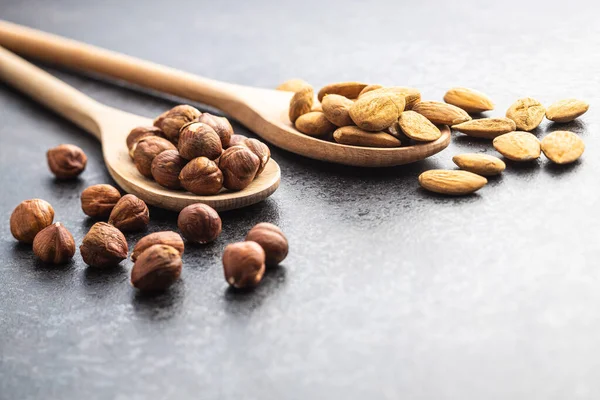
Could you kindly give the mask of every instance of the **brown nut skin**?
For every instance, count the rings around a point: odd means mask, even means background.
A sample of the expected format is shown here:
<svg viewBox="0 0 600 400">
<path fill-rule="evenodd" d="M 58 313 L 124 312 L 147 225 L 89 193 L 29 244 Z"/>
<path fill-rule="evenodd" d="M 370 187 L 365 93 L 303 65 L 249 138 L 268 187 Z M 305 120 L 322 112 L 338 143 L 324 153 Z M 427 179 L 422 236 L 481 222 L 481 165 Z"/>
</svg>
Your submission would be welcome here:
<svg viewBox="0 0 600 400">
<path fill-rule="evenodd" d="M 155 157 L 151 165 L 151 172 L 152 176 L 157 183 L 162 186 L 169 189 L 176 190 L 181 188 L 181 185 L 179 181 L 179 175 L 181 171 L 186 165 L 188 161 L 179 155 L 178 150 L 165 150 Z"/>
<path fill-rule="evenodd" d="M 126 139 L 126 143 L 129 150 L 129 155 L 133 160 L 134 151 L 138 141 L 145 137 L 154 136 L 165 137 L 163 132 L 159 128 L 152 126 L 139 126 L 131 130 Z"/>
<path fill-rule="evenodd" d="M 264 249 L 266 260 L 266 264 L 274 266 L 282 262 L 287 256 L 289 248 L 288 241 L 281 229 L 273 224 L 264 222 L 256 225 L 249 231 L 245 239 L 247 241 L 257 242 Z"/>
<path fill-rule="evenodd" d="M 176 147 L 166 139 L 156 136 L 151 136 L 140 139 L 135 147 L 134 156 L 133 158 L 135 166 L 142 175 L 148 178 L 152 178 L 151 167 L 155 157 L 164 151 L 169 150 L 176 150 Z"/>
<path fill-rule="evenodd" d="M 186 240 L 193 242 L 204 244 L 214 241 L 220 234 L 222 230 L 222 222 L 218 213 L 208 205 L 200 203 L 196 203 L 185 207 L 180 213 L 177 221 L 179 230 Z"/>
<path fill-rule="evenodd" d="M 226 150 L 221 156 L 219 162 L 219 167 L 223 173 L 224 181 L 224 187 L 233 191 L 241 190 L 248 186 L 254 179 L 260 166 L 260 159 L 250 150 L 244 146 L 234 146 Z"/>
<path fill-rule="evenodd" d="M 150 247 L 157 244 L 161 244 L 170 246 L 174 248 L 182 255 L 184 251 L 184 241 L 178 233 L 171 231 L 162 231 L 160 232 L 155 232 L 145 236 L 137 242 L 132 251 L 131 257 L 132 261 L 136 261 L 140 254 Z"/>
<path fill-rule="evenodd" d="M 225 280 L 232 286 L 238 289 L 251 288 L 257 286 L 261 281 L 265 271 L 265 253 L 262 247 L 258 243 L 250 241 L 229 244 L 225 249 L 222 257 Z"/>
<path fill-rule="evenodd" d="M 182 267 L 182 262 L 180 252 L 171 246 L 162 244 L 157 244 L 148 248 L 140 254 L 131 271 L 131 284 L 136 288 L 142 291 L 152 292 L 165 290 L 174 284 L 180 278 Z"/>
<path fill-rule="evenodd" d="M 47 151 L 47 159 L 49 168 L 54 175 L 59 179 L 73 179 L 79 176 L 85 168 L 87 163 L 87 157 L 81 148 L 70 144 L 62 144 Z"/>
<path fill-rule="evenodd" d="M 187 105 L 178 105 L 162 114 L 154 120 L 153 125 L 162 130 L 167 138 L 177 144 L 179 137 L 181 128 L 185 125 L 197 119 L 202 113 L 194 107 Z"/>
<path fill-rule="evenodd" d="M 247 139 L 249 139 L 246 136 L 238 134 L 233 134 L 235 135 L 232 135 L 229 145 L 224 147 L 226 149 L 235 146 L 239 145 L 243 145 L 243 142 Z"/>
<path fill-rule="evenodd" d="M 110 185 L 104 184 L 99 184 L 97 185 L 90 186 L 81 193 L 81 206 L 84 213 L 90 217 L 95 218 L 107 218 L 110 214 L 114 207 L 121 198 L 121 194 L 117 189 Z"/>
<path fill-rule="evenodd" d="M 223 150 L 220 138 L 216 132 L 209 125 L 199 122 L 194 122 L 183 127 L 180 134 L 178 145 L 178 149 L 181 156 L 187 160 L 191 160 L 198 157 L 206 157 L 213 160 L 220 156 Z"/>
<path fill-rule="evenodd" d="M 149 222 L 149 211 L 145 202 L 134 195 L 130 194 L 127 194 L 120 199 L 115 206 L 112 211 L 109 218 L 109 224 L 124 232 L 130 232 L 139 231 L 145 229 Z"/>
<path fill-rule="evenodd" d="M 215 116 L 209 113 L 204 113 L 196 120 L 209 126 L 217 133 L 220 138 L 221 142 L 223 148 L 227 148 L 234 133 L 233 129 L 228 119 L 224 117 Z"/>
<path fill-rule="evenodd" d="M 108 268 L 116 266 L 127 257 L 128 251 L 128 245 L 123 233 L 113 226 L 103 222 L 99 222 L 94 224 L 84 238 L 80 247 L 80 253 L 85 263 L 92 267 L 101 268 Z"/>
<path fill-rule="evenodd" d="M 54 217 L 54 211 L 51 205 L 46 201 L 39 199 L 32 199 L 21 202 L 13 211 L 10 218 L 10 230 L 14 238 L 23 243 L 32 243 L 36 235 L 43 229 L 52 224 Z"/>
<path fill-rule="evenodd" d="M 256 176 L 260 175 L 269 161 L 271 155 L 269 147 L 264 143 L 258 140 L 253 138 L 248 138 L 242 144 L 250 150 L 259 158 L 260 162 L 259 168 L 256 174 Z"/>
<path fill-rule="evenodd" d="M 62 224 L 57 222 L 45 228 L 37 234 L 33 242 L 33 251 L 36 256 L 45 263 L 58 264 L 63 264 L 72 259 L 75 253 L 75 243 L 72 235 Z"/>
<path fill-rule="evenodd" d="M 205 157 L 199 157 L 192 160 L 184 167 L 179 175 L 180 185 L 190 192 L 199 195 L 213 195 L 218 193 L 223 187 L 223 175 L 215 162 Z"/>
</svg>

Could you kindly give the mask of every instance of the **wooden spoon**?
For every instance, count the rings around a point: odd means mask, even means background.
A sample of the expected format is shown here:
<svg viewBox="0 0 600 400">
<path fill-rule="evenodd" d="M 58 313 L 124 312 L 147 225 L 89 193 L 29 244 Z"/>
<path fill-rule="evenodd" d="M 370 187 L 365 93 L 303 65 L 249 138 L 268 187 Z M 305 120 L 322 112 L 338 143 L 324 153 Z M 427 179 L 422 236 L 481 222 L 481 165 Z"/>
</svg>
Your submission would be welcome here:
<svg viewBox="0 0 600 400">
<path fill-rule="evenodd" d="M 129 157 L 125 140 L 130 130 L 137 126 L 152 126 L 152 120 L 100 104 L 77 90 L 5 49 L 0 46 L 0 79 L 20 90 L 83 128 L 102 142 L 104 160 L 111 176 L 126 192 L 134 194 L 149 204 L 168 209 L 178 211 L 188 205 L 201 202 L 207 204 L 219 211 L 244 207 L 261 201 L 272 194 L 278 187 L 280 182 L 280 169 L 277 163 L 271 159 L 261 174 L 244 190 L 237 192 L 225 192 L 212 196 L 197 196 L 189 193 L 170 190 L 161 187 L 155 182 L 145 178 L 139 173 Z"/>
<path fill-rule="evenodd" d="M 349 165 L 371 167 L 395 166 L 421 160 L 446 148 L 450 141 L 450 130 L 445 127 L 440 138 L 433 142 L 398 148 L 371 148 L 345 145 L 329 142 L 304 135 L 294 128 L 288 118 L 288 108 L 292 93 L 237 85 L 212 80 L 121 54 L 0 20 L 0 44 L 23 55 L 66 67 L 95 72 L 208 105 L 221 110 L 240 122 L 268 142 L 291 152 L 315 159 Z"/>
</svg>

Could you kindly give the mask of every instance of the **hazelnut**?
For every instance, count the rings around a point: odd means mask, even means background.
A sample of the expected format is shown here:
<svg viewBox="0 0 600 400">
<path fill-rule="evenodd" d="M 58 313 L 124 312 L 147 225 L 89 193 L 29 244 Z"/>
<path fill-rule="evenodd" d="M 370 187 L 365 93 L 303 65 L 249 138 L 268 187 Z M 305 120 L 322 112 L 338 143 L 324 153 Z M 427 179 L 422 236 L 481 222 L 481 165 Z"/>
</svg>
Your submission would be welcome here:
<svg viewBox="0 0 600 400">
<path fill-rule="evenodd" d="M 222 173 L 214 162 L 205 157 L 198 157 L 189 162 L 182 170 L 179 176 L 179 180 L 182 186 L 190 192 L 199 195 L 213 195 L 219 192 L 223 186 L 223 175 Z"/>
<path fill-rule="evenodd" d="M 154 158 L 165 150 L 176 150 L 176 147 L 169 141 L 163 138 L 155 136 L 151 136 L 140 139 L 135 147 L 134 155 L 133 159 L 136 167 L 142 175 L 148 178 L 152 178 L 151 167 Z"/>
<path fill-rule="evenodd" d="M 36 235 L 43 229 L 52 224 L 54 216 L 54 211 L 51 205 L 46 201 L 39 199 L 33 199 L 21 202 L 13 211 L 10 218 L 10 230 L 15 239 L 24 243 L 32 243 Z"/>
<path fill-rule="evenodd" d="M 131 282 L 134 287 L 142 291 L 160 291 L 165 290 L 178 280 L 180 276 L 182 268 L 182 262 L 180 254 L 178 250 L 168 245 L 157 244 L 148 248 L 140 254 L 131 271 Z"/>
<path fill-rule="evenodd" d="M 149 234 L 138 241 L 136 245 L 134 246 L 131 257 L 132 261 L 136 261 L 140 254 L 150 247 L 157 244 L 162 244 L 170 246 L 176 249 L 182 255 L 184 251 L 184 244 L 182 238 L 178 233 L 171 231 L 163 231 Z"/>
<path fill-rule="evenodd" d="M 178 145 L 178 149 L 181 156 L 189 160 L 199 157 L 206 157 L 212 160 L 220 156 L 222 152 L 222 148 L 221 141 L 218 135 L 209 125 L 198 122 L 194 122 L 183 127 L 180 134 Z"/>
<path fill-rule="evenodd" d="M 235 135 L 232 135 L 228 146 L 224 147 L 226 148 L 233 147 L 233 146 L 242 145 L 245 140 L 248 139 L 246 136 L 237 134 L 233 134 Z"/>
<path fill-rule="evenodd" d="M 151 172 L 152 176 L 157 183 L 166 188 L 175 190 L 181 188 L 181 185 L 179 181 L 179 175 L 187 163 L 187 160 L 180 156 L 177 150 L 165 150 L 155 157 L 151 165 Z"/>
<path fill-rule="evenodd" d="M 113 226 L 103 222 L 99 222 L 94 224 L 84 238 L 80 248 L 80 253 L 85 263 L 93 267 L 104 268 L 112 267 L 117 265 L 128 256 L 128 247 L 127 242 L 123 234 L 118 229 Z"/>
<path fill-rule="evenodd" d="M 126 139 L 126 143 L 129 150 L 129 155 L 133 160 L 134 151 L 138 141 L 145 137 L 153 136 L 164 137 L 164 133 L 158 128 L 153 126 L 149 127 L 145 126 L 141 126 L 135 128 L 131 130 Z"/>
<path fill-rule="evenodd" d="M 227 118 L 215 116 L 209 113 L 204 113 L 196 120 L 199 122 L 204 123 L 209 126 L 217 133 L 220 138 L 221 142 L 223 148 L 227 148 L 229 145 L 231 137 L 234 134 L 232 126 Z"/>
<path fill-rule="evenodd" d="M 249 149 L 258 157 L 260 161 L 260 165 L 258 170 L 256 176 L 260 175 L 264 169 L 270 158 L 270 151 L 267 145 L 262 142 L 258 140 L 253 138 L 249 138 L 244 141 L 243 144 L 245 146 Z"/>
<path fill-rule="evenodd" d="M 225 279 L 232 286 L 238 289 L 256 287 L 261 280 L 265 271 L 265 253 L 262 247 L 258 243 L 250 241 L 229 244 L 225 249 L 223 255 L 223 263 Z"/>
<path fill-rule="evenodd" d="M 48 166 L 53 174 L 59 179 L 71 179 L 75 178 L 81 174 L 85 168 L 87 163 L 87 157 L 81 148 L 70 144 L 63 144 L 48 150 L 47 155 Z"/>
<path fill-rule="evenodd" d="M 265 250 L 266 262 L 269 265 L 276 265 L 285 259 L 288 253 L 288 241 L 281 229 L 275 225 L 270 223 L 259 223 L 252 228 L 248 233 L 245 239 L 247 241 L 252 241 L 257 243 Z"/>
<path fill-rule="evenodd" d="M 75 255 L 75 243 L 72 235 L 62 224 L 57 222 L 45 228 L 37 234 L 33 242 L 33 253 L 45 263 L 60 264 L 66 263 Z"/>
<path fill-rule="evenodd" d="M 216 211 L 208 205 L 200 203 L 196 203 L 185 207 L 180 213 L 178 217 L 178 227 L 184 238 L 191 242 L 196 242 L 202 244 L 212 242 L 220 235 L 222 228 L 222 222 L 220 217 Z"/>
<path fill-rule="evenodd" d="M 127 194 L 120 199 L 114 207 L 110 215 L 108 223 L 114 226 L 118 229 L 124 232 L 141 231 L 149 224 L 149 211 L 145 202 L 134 195 L 131 194 Z"/>
<path fill-rule="evenodd" d="M 155 119 L 153 125 L 157 127 L 163 131 L 167 138 L 176 143 L 178 142 L 180 131 L 183 126 L 197 119 L 202 113 L 194 107 L 187 105 L 178 105 L 167 111 Z"/>
<path fill-rule="evenodd" d="M 260 165 L 260 160 L 254 153 L 244 146 L 234 146 L 227 149 L 221 156 L 219 163 L 219 167 L 223 173 L 224 181 L 224 187 L 231 190 L 242 190 L 250 184 L 256 175 Z"/>
<path fill-rule="evenodd" d="M 107 218 L 121 197 L 120 192 L 113 186 L 105 184 L 97 184 L 99 185 L 94 185 L 87 188 L 81 193 L 81 206 L 84 213 L 90 217 L 95 218 Z"/>
</svg>

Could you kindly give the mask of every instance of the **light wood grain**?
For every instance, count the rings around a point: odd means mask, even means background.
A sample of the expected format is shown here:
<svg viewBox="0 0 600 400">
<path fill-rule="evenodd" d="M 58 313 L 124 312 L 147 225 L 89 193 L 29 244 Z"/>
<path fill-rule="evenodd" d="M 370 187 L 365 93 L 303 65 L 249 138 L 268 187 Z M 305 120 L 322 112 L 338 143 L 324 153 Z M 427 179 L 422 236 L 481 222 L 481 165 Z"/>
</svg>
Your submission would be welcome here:
<svg viewBox="0 0 600 400">
<path fill-rule="evenodd" d="M 359 147 L 328 142 L 302 134 L 293 127 L 288 118 L 288 108 L 292 93 L 237 85 L 209 79 L 79 42 L 0 20 L 0 45 L 27 56 L 70 68 L 94 72 L 205 104 L 219 109 L 240 122 L 268 142 L 291 152 L 315 159 L 349 165 L 371 167 L 393 166 L 417 161 L 443 150 L 450 142 L 450 131 L 445 129 L 441 138 L 433 142 L 400 148 L 384 149 Z"/>
<path fill-rule="evenodd" d="M 17 56 L 0 46 L 0 79 L 28 95 L 81 127 L 101 140 L 105 162 L 110 174 L 123 190 L 136 195 L 147 203 L 162 208 L 178 211 L 190 204 L 202 202 L 220 211 L 244 207 L 261 201 L 272 194 L 278 187 L 280 182 L 280 168 L 274 160 L 270 160 L 262 174 L 243 190 L 238 192 L 225 191 L 213 196 L 198 196 L 188 193 L 169 190 L 144 177 L 139 173 L 129 157 L 125 140 L 127 135 L 132 128 L 142 125 L 152 125 L 152 120 L 103 105 Z"/>
</svg>

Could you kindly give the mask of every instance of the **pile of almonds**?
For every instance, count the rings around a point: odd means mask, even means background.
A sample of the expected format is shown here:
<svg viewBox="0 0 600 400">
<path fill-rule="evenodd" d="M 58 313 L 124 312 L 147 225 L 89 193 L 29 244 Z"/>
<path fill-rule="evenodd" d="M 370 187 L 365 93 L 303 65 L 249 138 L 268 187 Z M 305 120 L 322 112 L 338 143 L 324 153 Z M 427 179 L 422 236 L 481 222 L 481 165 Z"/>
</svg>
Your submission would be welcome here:
<svg viewBox="0 0 600 400">
<path fill-rule="evenodd" d="M 234 134 L 232 126 L 226 118 L 204 113 L 189 105 L 179 105 L 162 114 L 154 120 L 154 127 L 136 127 L 128 135 L 126 141 L 130 156 L 139 172 L 146 178 L 153 179 L 163 187 L 174 190 L 183 189 L 198 195 L 213 195 L 219 193 L 223 188 L 233 191 L 242 190 L 261 174 L 270 158 L 270 150 L 262 141 Z"/>
</svg>

